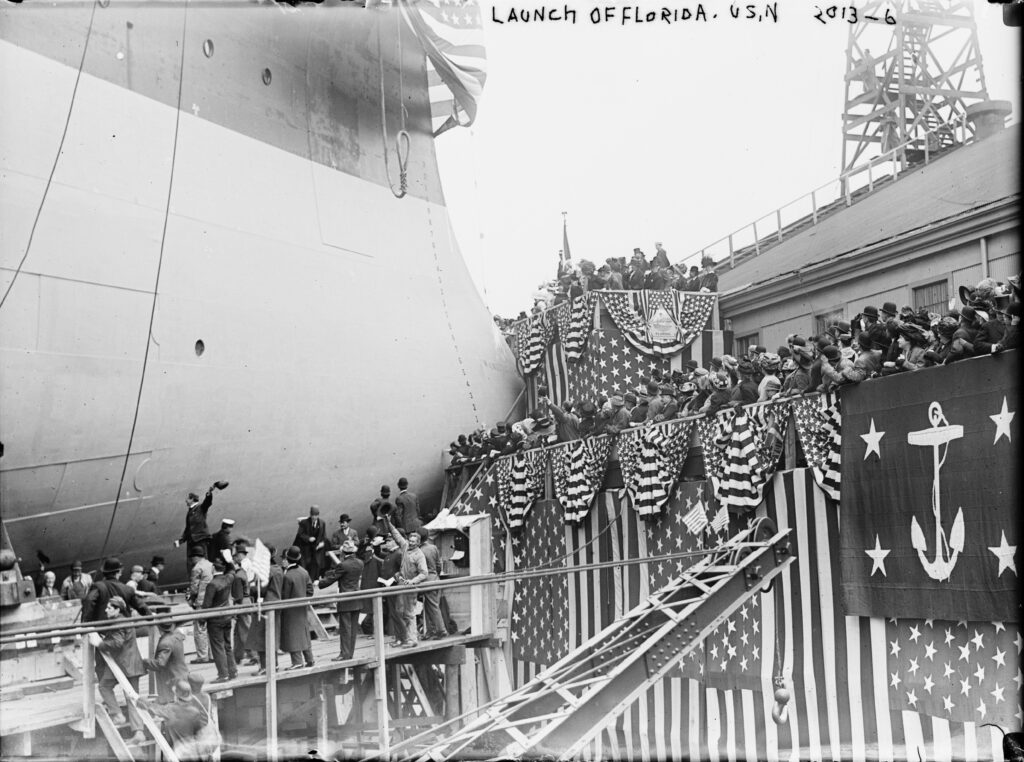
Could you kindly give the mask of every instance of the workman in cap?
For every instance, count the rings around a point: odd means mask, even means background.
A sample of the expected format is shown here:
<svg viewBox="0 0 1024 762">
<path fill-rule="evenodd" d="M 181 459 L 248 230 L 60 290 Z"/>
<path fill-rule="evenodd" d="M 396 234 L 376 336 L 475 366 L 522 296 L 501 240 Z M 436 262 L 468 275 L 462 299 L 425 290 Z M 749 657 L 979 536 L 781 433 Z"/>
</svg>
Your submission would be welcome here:
<svg viewBox="0 0 1024 762">
<path fill-rule="evenodd" d="M 130 578 L 127 584 L 134 589 L 141 595 L 157 595 L 156 585 L 148 580 L 143 566 L 139 565 L 133 565 L 130 571 Z"/>
<path fill-rule="evenodd" d="M 83 572 L 83 563 L 79 560 L 75 560 L 72 565 L 70 575 L 63 580 L 60 591 L 61 597 L 65 600 L 72 600 L 74 599 L 83 600 L 88 592 L 93 582 L 92 576 Z"/>
<path fill-rule="evenodd" d="M 190 583 L 186 600 L 193 609 L 199 609 L 205 599 L 206 586 L 213 580 L 215 570 L 213 565 L 208 558 L 205 546 L 197 544 L 192 547 L 190 551 L 191 562 Z M 210 651 L 207 624 L 206 620 L 196 620 L 193 625 L 193 633 L 196 655 L 192 662 L 194 664 L 208 663 L 212 662 Z"/>
<path fill-rule="evenodd" d="M 340 563 L 326 573 L 318 582 L 319 589 L 324 589 L 337 582 L 339 593 L 350 593 L 358 591 L 361 585 L 364 564 L 357 556 L 357 546 L 353 540 L 347 538 L 340 547 L 342 559 Z M 339 639 L 339 655 L 333 660 L 341 661 L 353 658 L 358 624 L 358 617 L 364 605 L 361 600 L 339 600 L 337 604 L 337 612 Z"/>
<path fill-rule="evenodd" d="M 317 505 L 310 506 L 308 517 L 299 520 L 299 526 L 292 546 L 299 548 L 301 556 L 301 564 L 311 579 L 319 579 L 322 570 L 326 565 L 326 530 L 324 522 L 320 518 L 320 511 Z"/>
<path fill-rule="evenodd" d="M 103 633 L 91 632 L 88 637 L 91 643 L 103 655 L 97 657 L 98 687 L 101 698 L 114 725 L 123 725 L 125 721 L 114 691 L 118 681 L 106 659 L 115 662 L 137 695 L 139 688 L 139 677 L 146 673 L 136 641 L 136 631 L 127 620 L 129 616 L 129 604 L 122 596 L 114 594 L 104 604 L 104 621 L 125 621 L 126 626 L 120 629 L 108 630 Z M 127 701 L 128 722 L 133 734 L 128 743 L 133 746 L 146 742 L 142 720 L 131 701 Z"/>
<path fill-rule="evenodd" d="M 231 533 L 235 525 L 235 520 L 228 518 L 224 518 L 221 523 L 221 528 L 213 535 L 212 544 L 213 551 L 211 555 L 211 559 L 219 557 L 223 558 L 225 550 L 231 553 L 233 546 L 233 541 Z"/>
</svg>

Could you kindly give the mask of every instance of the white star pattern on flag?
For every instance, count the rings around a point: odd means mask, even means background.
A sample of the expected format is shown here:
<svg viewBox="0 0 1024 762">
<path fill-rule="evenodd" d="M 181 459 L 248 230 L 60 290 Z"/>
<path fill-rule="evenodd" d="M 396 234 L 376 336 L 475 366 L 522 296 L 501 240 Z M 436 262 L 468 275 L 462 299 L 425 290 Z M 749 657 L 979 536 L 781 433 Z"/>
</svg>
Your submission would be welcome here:
<svg viewBox="0 0 1024 762">
<path fill-rule="evenodd" d="M 1003 622 L 970 622 L 962 631 L 959 624 L 902 620 L 898 623 L 887 622 L 886 629 L 889 651 L 887 662 L 892 710 L 910 710 L 956 722 L 993 722 L 1010 728 L 1016 712 L 1020 711 L 1017 700 L 1019 687 L 1014 689 L 1015 673 L 1020 674 L 1017 663 L 1007 664 L 1005 656 L 1018 634 L 1015 624 L 1007 628 Z M 944 631 L 947 637 L 944 643 L 935 636 Z M 961 701 L 954 701 L 953 696 L 963 697 Z"/>
<path fill-rule="evenodd" d="M 872 564 L 871 575 L 873 576 L 876 571 L 880 571 L 883 577 L 887 577 L 884 562 L 891 550 L 881 548 L 880 543 L 879 535 L 876 534 L 874 549 L 869 549 L 864 551 L 872 560 Z"/>
<path fill-rule="evenodd" d="M 873 451 L 880 460 L 880 442 L 886 431 L 876 431 L 876 429 L 873 417 L 870 421 L 869 433 L 860 435 L 867 445 L 864 457 L 865 461 Z"/>
<path fill-rule="evenodd" d="M 1006 398 L 1004 395 L 1000 413 L 988 416 L 996 425 L 996 429 L 995 438 L 993 444 L 998 443 L 999 439 L 1003 436 L 1007 437 L 1008 443 L 1012 441 L 1010 429 L 1010 425 L 1015 415 L 1015 411 L 1009 411 Z"/>
<path fill-rule="evenodd" d="M 1014 557 L 1017 545 L 1009 545 L 1006 541 L 1005 532 L 1001 532 L 1000 546 L 989 546 L 988 550 L 997 557 L 999 562 L 997 575 L 1001 576 L 1004 571 L 1008 569 L 1017 575 Z"/>
</svg>

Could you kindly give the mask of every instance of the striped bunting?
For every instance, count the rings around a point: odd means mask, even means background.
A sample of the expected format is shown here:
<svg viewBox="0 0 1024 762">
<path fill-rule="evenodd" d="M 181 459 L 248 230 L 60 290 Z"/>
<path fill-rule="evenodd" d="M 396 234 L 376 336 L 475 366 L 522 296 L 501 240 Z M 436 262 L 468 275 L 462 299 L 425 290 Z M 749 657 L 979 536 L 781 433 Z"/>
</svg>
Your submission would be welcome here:
<svg viewBox="0 0 1024 762">
<path fill-rule="evenodd" d="M 593 326 L 594 292 L 588 292 L 582 296 L 559 305 L 553 310 L 557 323 L 560 340 L 567 362 L 577 362 L 585 349 L 588 337 Z"/>
<path fill-rule="evenodd" d="M 510 529 L 517 530 L 523 527 L 526 516 L 535 501 L 544 497 L 544 481 L 547 465 L 547 451 L 539 449 L 516 453 L 498 460 L 508 462 L 507 472 L 504 467 L 499 469 L 499 494 L 508 496 L 508 501 L 505 505 Z M 507 480 L 505 484 L 500 483 L 502 479 Z"/>
<path fill-rule="evenodd" d="M 625 491 L 630 497 L 634 509 L 645 519 L 658 514 L 668 500 L 672 490 L 675 486 L 689 450 L 691 427 L 691 422 L 672 421 L 663 424 L 633 429 L 619 435 L 619 455 Z"/>
<path fill-rule="evenodd" d="M 586 517 L 605 475 L 612 437 L 600 436 L 571 442 L 549 449 L 554 481 L 555 496 L 563 506 L 566 523 L 579 523 Z"/>
<path fill-rule="evenodd" d="M 831 498 L 838 501 L 840 497 L 841 412 L 839 399 L 831 393 L 797 398 L 793 402 L 793 413 L 801 446 L 808 464 L 812 468 L 816 483 Z"/>
</svg>

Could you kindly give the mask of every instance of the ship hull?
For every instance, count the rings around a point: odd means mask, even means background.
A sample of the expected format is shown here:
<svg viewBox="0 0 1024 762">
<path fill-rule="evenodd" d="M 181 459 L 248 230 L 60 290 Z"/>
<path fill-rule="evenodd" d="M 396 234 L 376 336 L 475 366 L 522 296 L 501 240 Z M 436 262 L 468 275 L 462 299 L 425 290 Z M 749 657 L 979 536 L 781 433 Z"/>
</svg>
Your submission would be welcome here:
<svg viewBox="0 0 1024 762">
<path fill-rule="evenodd" d="M 13 544 L 31 572 L 36 549 L 58 567 L 80 557 L 87 566 L 112 553 L 133 564 L 163 554 L 173 578 L 183 573 L 184 556 L 172 548 L 184 525 L 184 495 L 226 478 L 231 486 L 216 496 L 210 519 L 235 518 L 236 534 L 280 546 L 291 544 L 297 519 L 316 503 L 331 524 L 343 510 L 364 527 L 377 487 L 405 475 L 427 503 L 440 489 L 440 453 L 456 433 L 506 416 L 520 389 L 511 357 L 470 279 L 450 228 L 433 151 L 422 54 L 406 31 L 400 48 L 395 17 L 352 8 L 285 12 L 272 5 L 235 11 L 199 5 L 152 10 L 113 3 L 105 9 L 75 6 L 25 17 L 6 10 L 0 30 L 0 84 L 9 108 L 0 120 L 0 287 L 6 295 L 0 314 L 1 501 Z M 408 196 L 396 199 L 388 181 L 381 121 L 382 80 L 388 133 L 393 141 L 402 97 L 411 141 Z M 394 150 L 389 169 L 398 188 Z"/>
</svg>

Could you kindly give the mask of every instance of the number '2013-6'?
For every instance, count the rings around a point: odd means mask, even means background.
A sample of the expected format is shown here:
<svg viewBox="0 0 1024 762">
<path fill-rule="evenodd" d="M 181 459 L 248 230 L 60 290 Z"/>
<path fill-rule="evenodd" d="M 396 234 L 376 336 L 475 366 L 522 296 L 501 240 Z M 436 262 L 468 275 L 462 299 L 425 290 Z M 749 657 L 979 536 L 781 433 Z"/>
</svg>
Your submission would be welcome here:
<svg viewBox="0 0 1024 762">
<path fill-rule="evenodd" d="M 824 9 L 816 5 L 814 17 L 824 24 L 829 20 L 845 20 L 852 24 L 856 24 L 860 19 L 857 8 L 853 5 L 841 6 L 834 5 L 825 7 Z M 891 9 L 885 8 L 884 22 L 889 25 L 894 25 L 896 21 L 892 14 Z M 874 21 L 880 20 L 877 16 L 865 15 L 864 18 Z"/>
</svg>

